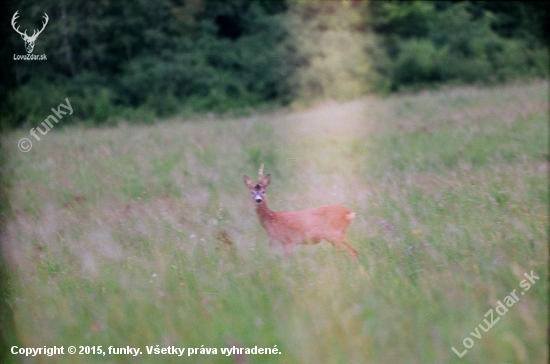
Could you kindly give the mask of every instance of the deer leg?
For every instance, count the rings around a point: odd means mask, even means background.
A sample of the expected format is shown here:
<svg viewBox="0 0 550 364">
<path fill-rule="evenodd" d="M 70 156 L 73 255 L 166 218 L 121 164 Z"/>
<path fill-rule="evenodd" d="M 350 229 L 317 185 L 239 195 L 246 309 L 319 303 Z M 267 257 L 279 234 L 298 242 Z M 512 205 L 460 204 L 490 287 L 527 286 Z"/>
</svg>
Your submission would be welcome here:
<svg viewBox="0 0 550 364">
<path fill-rule="evenodd" d="M 345 239 L 341 239 L 337 240 L 334 240 L 337 242 L 331 241 L 331 242 L 335 247 L 341 251 L 345 248 L 347 248 L 347 250 L 350 255 L 353 259 L 357 261 L 358 253 L 358 251 Z"/>
<path fill-rule="evenodd" d="M 358 252 L 347 240 L 345 233 L 345 231 L 343 231 L 339 233 L 329 237 L 327 240 L 331 242 L 334 246 L 340 250 L 343 250 L 344 248 L 345 247 L 350 255 L 355 258 L 357 258 L 358 254 Z"/>
<path fill-rule="evenodd" d="M 343 251 L 344 249 L 344 247 L 342 243 L 341 242 L 337 242 L 330 240 L 328 241 L 332 244 L 334 244 L 332 245 L 340 251 Z"/>
<path fill-rule="evenodd" d="M 358 253 L 358 251 L 346 240 L 344 240 L 343 243 L 347 248 L 349 253 L 355 258 L 357 259 Z"/>
<path fill-rule="evenodd" d="M 282 244 L 283 249 L 284 253 L 284 257 L 287 258 L 293 257 L 292 256 L 292 245 L 288 244 Z"/>
</svg>

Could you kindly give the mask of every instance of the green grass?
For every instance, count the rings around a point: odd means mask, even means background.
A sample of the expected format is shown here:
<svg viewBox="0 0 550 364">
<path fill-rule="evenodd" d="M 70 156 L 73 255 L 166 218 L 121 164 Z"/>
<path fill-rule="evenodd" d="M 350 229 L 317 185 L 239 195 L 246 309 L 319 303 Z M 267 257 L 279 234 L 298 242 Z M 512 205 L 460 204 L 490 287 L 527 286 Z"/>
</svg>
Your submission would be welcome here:
<svg viewBox="0 0 550 364">
<path fill-rule="evenodd" d="M 233 120 L 171 120 L 148 126 L 121 125 L 110 129 L 85 129 L 70 127 L 51 131 L 26 154 L 17 150 L 17 141 L 29 132 L 17 131 L 2 138 L 7 205 L 3 215 L 3 253 L 8 264 L 7 305 L 13 309 L 16 345 L 23 347 L 95 345 L 142 348 L 142 357 L 82 355 L 26 358 L 8 355 L 12 363 L 183 363 L 235 363 L 235 359 L 221 355 L 220 347 L 277 347 L 283 354 L 249 356 L 248 363 L 546 363 L 548 310 L 548 83 L 537 82 L 496 88 L 461 87 L 435 92 L 356 100 L 348 103 L 328 103 L 300 112 L 261 114 Z M 270 248 L 241 177 L 245 174 L 255 178 L 260 162 L 273 177 L 267 193 L 273 210 L 297 210 L 330 203 L 342 203 L 357 213 L 347 235 L 359 252 L 359 265 L 327 243 L 297 247 L 292 258 L 284 259 L 280 249 Z M 518 287 L 525 271 L 541 277 L 490 330 L 477 339 L 470 335 L 491 308 Z M 218 354 L 187 357 L 146 355 L 146 346 L 165 346 L 218 348 Z M 471 337 L 475 345 L 461 359 L 450 349 L 464 350 L 464 338 Z"/>
</svg>

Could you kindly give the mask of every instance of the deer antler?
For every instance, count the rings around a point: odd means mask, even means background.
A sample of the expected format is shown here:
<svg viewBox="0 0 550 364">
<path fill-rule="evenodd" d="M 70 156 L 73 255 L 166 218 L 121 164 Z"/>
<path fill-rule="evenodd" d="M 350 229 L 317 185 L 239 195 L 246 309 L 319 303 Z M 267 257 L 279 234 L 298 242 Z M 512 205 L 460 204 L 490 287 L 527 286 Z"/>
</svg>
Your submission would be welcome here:
<svg viewBox="0 0 550 364">
<path fill-rule="evenodd" d="M 42 22 L 43 25 L 41 30 L 36 34 L 36 37 L 43 31 L 48 23 L 49 19 L 48 15 L 45 12 L 44 19 L 45 17 L 45 22 Z M 35 36 L 34 32 L 33 34 L 33 38 Z"/>
<path fill-rule="evenodd" d="M 16 12 L 13 16 L 11 22 L 11 24 L 13 28 L 16 32 L 22 36 L 28 37 L 25 29 L 25 31 L 23 34 L 20 30 L 19 32 L 19 25 L 17 28 L 15 27 L 16 19 L 19 17 L 18 12 L 17 10 Z"/>
<path fill-rule="evenodd" d="M 261 166 L 259 170 L 258 177 L 259 182 L 261 182 L 263 179 L 263 174 L 264 164 L 261 164 Z"/>
<path fill-rule="evenodd" d="M 43 31 L 48 23 L 49 19 L 48 15 L 45 13 L 44 17 L 46 22 L 42 22 L 43 26 L 42 27 L 39 31 L 35 30 L 33 31 L 33 35 L 29 37 L 26 32 L 27 30 L 26 28 L 24 32 L 19 31 L 19 26 L 15 27 L 16 25 L 16 20 L 19 16 L 17 10 L 16 12 L 12 18 L 11 24 L 14 30 L 19 34 L 26 40 L 33 40 L 37 38 L 39 34 Z"/>
</svg>

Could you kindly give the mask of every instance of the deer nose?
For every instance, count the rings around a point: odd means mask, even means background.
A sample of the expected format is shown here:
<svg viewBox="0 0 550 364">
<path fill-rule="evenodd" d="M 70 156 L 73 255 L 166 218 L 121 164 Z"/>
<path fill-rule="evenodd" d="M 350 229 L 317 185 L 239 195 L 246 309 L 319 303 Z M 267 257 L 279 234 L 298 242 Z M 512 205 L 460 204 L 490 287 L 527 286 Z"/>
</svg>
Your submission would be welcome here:
<svg viewBox="0 0 550 364">
<path fill-rule="evenodd" d="M 259 204 L 262 202 L 262 199 L 258 197 L 255 199 L 255 201 L 258 205 Z"/>
</svg>

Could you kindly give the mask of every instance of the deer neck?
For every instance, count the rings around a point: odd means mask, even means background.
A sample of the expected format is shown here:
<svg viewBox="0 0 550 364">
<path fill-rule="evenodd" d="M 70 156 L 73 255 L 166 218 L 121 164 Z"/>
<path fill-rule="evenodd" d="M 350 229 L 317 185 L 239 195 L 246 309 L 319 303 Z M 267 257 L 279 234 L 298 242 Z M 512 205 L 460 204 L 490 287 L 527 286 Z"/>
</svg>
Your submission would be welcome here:
<svg viewBox="0 0 550 364">
<path fill-rule="evenodd" d="M 267 206 L 267 201 L 264 196 L 264 201 L 260 205 L 256 205 L 256 212 L 262 225 L 266 229 L 269 224 L 269 223 L 275 219 L 275 213 L 269 209 L 268 204 Z"/>
</svg>

